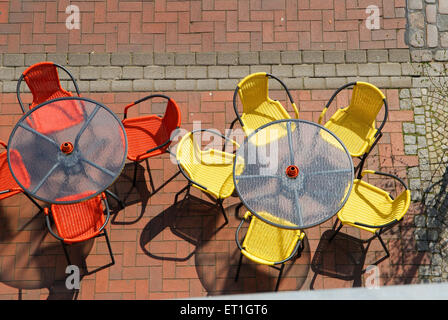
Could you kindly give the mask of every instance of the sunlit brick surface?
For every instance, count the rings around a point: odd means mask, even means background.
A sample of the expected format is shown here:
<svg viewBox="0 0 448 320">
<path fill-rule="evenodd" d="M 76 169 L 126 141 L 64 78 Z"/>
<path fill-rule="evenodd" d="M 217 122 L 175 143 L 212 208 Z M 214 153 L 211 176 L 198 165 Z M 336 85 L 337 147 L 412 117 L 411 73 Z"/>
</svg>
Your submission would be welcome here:
<svg viewBox="0 0 448 320">
<path fill-rule="evenodd" d="M 74 263 L 92 273 L 86 276 L 84 269 L 78 299 L 161 299 L 226 294 L 274 291 L 277 271 L 266 266 L 254 265 L 244 258 L 238 282 L 234 282 L 239 254 L 234 238 L 244 208 L 236 216 L 235 207 L 239 202 L 236 196 L 228 198 L 224 203 L 230 223 L 220 229 L 224 220 L 209 198 L 197 190 L 192 188 L 193 197 L 182 204 L 183 194 L 179 196 L 179 202 L 174 204 L 175 194 L 187 184 L 182 175 L 173 176 L 178 172 L 168 155 L 152 158 L 148 161 L 154 186 L 158 191 L 153 195 L 145 161 L 139 166 L 137 188 L 131 188 L 133 164 L 129 163 L 116 183 L 111 187 L 126 204 L 125 210 L 119 210 L 113 199 L 109 201 L 114 211 L 108 229 L 116 262 L 114 266 L 94 273 L 95 269 L 110 262 L 107 247 L 103 238 L 73 246 L 70 251 Z M 0 299 L 59 299 L 74 298 L 76 294 L 65 289 L 65 272 L 66 262 L 60 243 L 47 232 L 43 215 L 38 213 L 26 197 L 20 195 L 1 201 L 0 206 Z M 331 220 L 321 225 L 306 230 L 305 249 L 300 258 L 287 264 L 279 290 L 301 290 L 364 286 L 366 279 L 355 262 L 362 256 L 366 266 L 383 255 L 381 245 L 375 239 L 365 255 L 361 255 L 360 244 L 356 240 L 337 237 L 333 245 L 328 246 L 328 232 L 335 220 Z M 415 251 L 413 216 L 421 211 L 417 205 L 412 205 L 404 220 L 384 236 L 392 256 L 379 265 L 380 285 L 418 283 L 418 266 L 429 264 L 428 255 Z M 403 147 L 402 122 L 413 120 L 412 111 L 399 109 L 398 90 L 385 90 L 390 108 L 389 118 L 384 130 L 384 136 L 369 157 L 368 168 L 394 173 L 406 180 L 406 167 L 418 164 L 417 156 L 404 155 Z M 200 121 L 201 128 L 214 128 L 223 131 L 234 118 L 232 103 L 232 91 L 199 92 L 163 92 L 178 102 L 182 112 L 182 128 L 193 129 L 193 121 Z M 320 111 L 332 94 L 333 90 L 293 90 L 292 95 L 299 108 L 301 119 L 317 121 Z M 14 94 L 2 94 L 0 98 L 0 139 L 7 140 L 13 126 L 21 114 Z M 146 95 L 140 92 L 87 94 L 83 95 L 104 103 L 121 117 L 125 105 Z M 130 117 L 153 112 L 158 114 L 164 111 L 159 103 L 152 107 L 142 104 L 130 113 Z M 366 238 L 370 235 L 350 227 L 343 227 L 342 234 Z M 271 96 L 281 101 L 293 114 L 284 92 L 274 91 Z M 340 96 L 327 114 L 347 103 L 348 93 Z M 393 190 L 395 186 L 386 181 L 370 179 L 371 183 Z"/>
</svg>

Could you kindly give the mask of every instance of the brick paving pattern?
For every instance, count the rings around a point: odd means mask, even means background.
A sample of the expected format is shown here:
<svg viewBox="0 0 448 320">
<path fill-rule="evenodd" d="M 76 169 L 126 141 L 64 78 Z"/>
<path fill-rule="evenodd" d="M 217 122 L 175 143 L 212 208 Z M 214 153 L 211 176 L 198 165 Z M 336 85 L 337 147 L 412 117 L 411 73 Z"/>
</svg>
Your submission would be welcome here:
<svg viewBox="0 0 448 320">
<path fill-rule="evenodd" d="M 236 271 L 238 252 L 234 238 L 239 219 L 235 218 L 235 208 L 239 198 L 233 197 L 224 202 L 230 223 L 214 234 L 223 222 L 221 215 L 205 202 L 208 198 L 195 190 L 193 199 L 180 208 L 174 202 L 175 193 L 187 184 L 181 175 L 166 183 L 178 170 L 167 155 L 148 160 L 155 188 L 164 187 L 152 196 L 147 168 L 143 161 L 139 175 L 140 182 L 136 190 L 131 188 L 133 164 L 127 165 L 123 174 L 113 188 L 126 203 L 126 208 L 115 212 L 109 227 L 112 247 L 117 262 L 114 266 L 82 278 L 79 299 L 160 299 L 249 292 L 272 291 L 275 284 L 276 273 L 265 266 L 243 264 L 239 281 L 235 285 L 233 278 Z M 16 196 L 0 202 L 2 210 L 2 241 L 0 245 L 0 264 L 1 268 L 0 297 L 4 299 L 17 299 L 19 291 L 23 299 L 67 298 L 72 296 L 64 287 L 66 262 L 60 244 L 47 233 L 42 215 L 36 215 L 36 211 L 24 196 Z M 349 287 L 355 284 L 362 285 L 365 277 L 347 259 L 335 265 L 327 255 L 335 254 L 328 247 L 324 234 L 332 225 L 333 220 L 306 231 L 306 248 L 302 256 L 287 268 L 279 290 L 288 290 Z M 427 253 L 414 251 L 413 216 L 419 212 L 418 205 L 413 205 L 402 223 L 385 236 L 392 257 L 380 264 L 381 285 L 419 282 L 417 267 L 428 263 Z M 402 123 L 413 118 L 412 111 L 400 111 L 398 90 L 391 89 L 386 91 L 391 111 L 383 138 L 370 157 L 367 167 L 395 173 L 406 180 L 406 168 L 418 164 L 418 157 L 405 155 L 403 146 Z M 183 114 L 183 129 L 192 130 L 194 121 L 201 121 L 201 126 L 224 131 L 234 117 L 232 106 L 233 91 L 178 92 L 166 92 L 178 102 Z M 322 108 L 334 90 L 292 90 L 293 97 L 299 106 L 301 119 L 316 120 Z M 105 241 L 100 238 L 82 245 L 75 246 L 71 252 L 90 271 L 110 262 Z M 13 124 L 21 115 L 15 103 L 16 96 L 11 93 L 1 95 L 2 124 L 0 128 L 0 139 L 7 139 Z M 84 95 L 109 105 L 113 111 L 122 117 L 123 107 L 130 101 L 143 97 L 144 93 L 89 94 Z M 380 243 L 373 242 L 365 256 L 366 265 L 382 254 Z M 359 253 L 359 242 L 341 239 L 344 244 L 341 254 L 349 255 Z M 344 227 L 341 232 L 357 237 L 362 236 L 357 229 Z M 274 91 L 272 96 L 288 106 L 284 92 Z M 338 107 L 344 105 L 348 98 L 347 93 L 337 100 Z M 346 266 L 339 278 L 330 275 L 341 271 L 336 267 L 340 264 Z M 161 111 L 145 109 L 143 105 L 138 109 L 141 114 Z M 323 262 L 315 257 L 317 247 L 324 258 Z M 379 186 L 383 185 L 381 180 L 371 181 Z M 85 261 L 80 258 L 81 252 L 86 255 Z M 110 204 L 116 208 L 112 198 Z"/>
<path fill-rule="evenodd" d="M 435 95 L 426 98 L 428 76 L 422 74 L 420 62 L 431 62 L 437 70 L 446 59 L 445 42 L 444 6 L 435 1 L 411 0 L 200 0 L 178 1 L 163 0 L 145 1 L 112 0 L 84 1 L 16 1 L 0 0 L 0 139 L 7 141 L 13 127 L 22 115 L 15 94 L 17 81 L 24 69 L 36 62 L 47 60 L 66 66 L 75 76 L 84 96 L 104 103 L 121 117 L 125 105 L 149 94 L 159 92 L 174 97 L 182 110 L 182 129 L 189 130 L 196 126 L 224 131 L 235 117 L 232 104 L 233 90 L 240 79 L 252 72 L 267 71 L 281 78 L 291 90 L 302 119 L 317 121 L 322 109 L 336 88 L 350 81 L 366 81 L 375 84 L 386 94 L 390 110 L 382 139 L 369 156 L 367 167 L 396 174 L 411 186 L 413 202 L 403 221 L 383 236 L 392 256 L 379 265 L 380 285 L 407 284 L 446 279 L 445 252 L 447 234 L 442 229 L 446 204 L 439 190 L 431 195 L 431 203 L 422 201 L 426 188 L 445 174 L 438 162 L 443 162 L 440 148 L 433 145 L 436 141 L 442 146 L 445 140 L 437 134 L 444 129 L 434 118 L 443 116 L 443 108 L 427 108 L 426 104 L 438 104 Z M 243 210 L 234 212 L 240 198 L 233 196 L 224 202 L 230 223 L 221 229 L 223 219 L 208 197 L 197 190 L 192 191 L 194 197 L 185 202 L 174 203 L 176 193 L 187 184 L 168 155 L 150 159 L 139 166 L 137 189 L 131 186 L 133 164 L 128 164 L 117 182 L 111 187 L 127 205 L 121 211 L 112 198 L 113 217 L 108 227 L 116 264 L 106 269 L 94 271 L 110 261 L 104 238 L 74 246 L 70 252 L 75 263 L 83 268 L 80 294 L 65 289 L 66 262 L 61 246 L 47 231 L 43 217 L 22 194 L 0 202 L 0 299 L 162 299 L 273 291 L 277 274 L 275 270 L 243 260 L 239 282 L 233 282 L 239 255 L 234 238 Z M 372 279 L 360 269 L 383 255 L 381 245 L 375 240 L 365 253 L 356 239 L 369 236 L 355 228 L 345 227 L 332 245 L 327 242 L 334 219 L 306 231 L 305 250 L 300 257 L 286 267 L 280 290 L 302 290 L 365 286 Z M 79 6 L 81 28 L 68 31 L 65 26 L 67 5 Z M 380 11 L 380 29 L 369 30 L 366 26 L 368 5 L 376 5 Z M 131 109 L 131 116 L 164 112 L 161 103 Z M 271 97 L 279 100 L 292 112 L 285 93 L 273 84 Z M 349 91 L 338 96 L 326 115 L 347 104 Z M 385 180 L 371 178 L 367 181 L 390 190 L 398 187 Z M 62 78 L 62 84 L 72 90 L 66 78 Z M 30 101 L 31 95 L 25 91 L 23 100 Z"/>
<path fill-rule="evenodd" d="M 24 1 L 0 1 L 0 52 L 18 53 L 69 52 L 201 52 L 315 50 L 341 50 L 364 49 L 405 48 L 404 36 L 406 24 L 405 11 L 406 0 L 372 0 L 366 1 L 344 0 L 239 0 L 172 1 L 168 0 L 142 1 L 108 0 L 96 1 Z M 65 24 L 67 18 L 66 9 L 69 4 L 76 4 L 80 10 L 81 29 L 67 32 Z M 365 12 L 368 5 L 375 5 L 380 9 L 381 21 L 380 29 L 370 30 L 366 27 L 365 20 L 370 14 Z"/>
</svg>

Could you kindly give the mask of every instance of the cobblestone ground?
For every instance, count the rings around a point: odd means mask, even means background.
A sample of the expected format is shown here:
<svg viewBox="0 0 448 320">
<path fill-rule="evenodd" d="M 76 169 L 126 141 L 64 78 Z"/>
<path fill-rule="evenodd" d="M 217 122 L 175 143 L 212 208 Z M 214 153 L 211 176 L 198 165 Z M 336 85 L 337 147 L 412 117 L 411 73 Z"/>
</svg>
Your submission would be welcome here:
<svg viewBox="0 0 448 320">
<path fill-rule="evenodd" d="M 448 253 L 448 234 L 446 230 L 448 219 L 447 195 L 448 135 L 447 126 L 448 104 L 446 98 L 446 72 L 441 64 L 422 65 L 422 73 L 425 77 L 426 88 L 405 89 L 400 91 L 401 107 L 414 109 L 414 123 L 405 123 L 403 127 L 405 148 L 406 154 L 417 154 L 419 158 L 419 165 L 408 169 L 408 176 L 415 200 L 421 201 L 423 213 L 415 217 L 415 228 L 416 250 L 421 251 L 431 252 L 431 265 L 419 267 L 419 275 L 423 282 L 438 282 L 445 281 L 448 277 L 448 267 L 446 260 Z"/>
</svg>

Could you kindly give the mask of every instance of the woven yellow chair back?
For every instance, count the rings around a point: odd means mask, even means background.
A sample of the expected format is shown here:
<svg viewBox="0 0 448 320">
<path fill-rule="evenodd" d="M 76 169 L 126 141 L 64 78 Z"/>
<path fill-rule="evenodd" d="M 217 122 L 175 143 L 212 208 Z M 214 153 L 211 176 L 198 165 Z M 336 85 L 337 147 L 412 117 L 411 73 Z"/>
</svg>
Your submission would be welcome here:
<svg viewBox="0 0 448 320">
<path fill-rule="evenodd" d="M 191 177 L 194 176 L 197 171 L 201 165 L 202 160 L 201 159 L 202 153 L 201 155 L 201 150 L 198 144 L 194 140 L 194 136 L 191 132 L 184 136 L 178 144 L 176 157 L 182 167 Z"/>
<path fill-rule="evenodd" d="M 257 262 L 265 264 L 271 264 L 288 258 L 292 253 L 298 240 L 302 240 L 305 234 L 299 230 L 291 229 L 283 229 L 269 224 L 259 219 L 254 216 L 251 221 L 245 238 L 243 242 L 243 248 L 252 255 L 247 257 Z M 264 218 L 275 223 L 281 223 L 287 225 L 294 226 L 294 224 L 274 216 L 266 212 L 260 212 L 259 214 Z M 255 257 L 259 259 L 254 259 Z"/>
<path fill-rule="evenodd" d="M 238 93 L 242 103 L 243 109 L 243 113 L 249 113 L 264 102 L 268 100 L 268 78 L 265 73 L 255 73 L 248 76 L 241 80 L 238 86 L 239 88 Z"/>
<path fill-rule="evenodd" d="M 357 119 L 370 126 L 374 123 L 376 118 L 384 103 L 385 96 L 377 87 L 369 83 L 363 82 L 358 81 L 354 87 L 349 107 L 347 112 L 353 115 Z"/>
<path fill-rule="evenodd" d="M 408 211 L 410 204 L 410 198 L 411 200 L 410 191 L 408 190 L 404 190 L 399 196 L 394 199 L 392 206 L 392 211 L 394 212 L 398 212 L 399 214 L 397 215 L 398 219 L 404 216 L 404 214 Z"/>
<path fill-rule="evenodd" d="M 353 225 L 356 222 L 372 226 L 379 226 L 388 224 L 396 220 L 400 221 L 409 209 L 410 201 L 410 190 L 405 190 L 392 201 L 387 192 L 382 189 L 361 180 L 356 179 L 354 182 L 354 187 L 346 204 L 342 210 L 338 214 L 338 218 L 344 223 L 350 224 L 373 233 L 379 229 L 357 225 Z"/>
</svg>

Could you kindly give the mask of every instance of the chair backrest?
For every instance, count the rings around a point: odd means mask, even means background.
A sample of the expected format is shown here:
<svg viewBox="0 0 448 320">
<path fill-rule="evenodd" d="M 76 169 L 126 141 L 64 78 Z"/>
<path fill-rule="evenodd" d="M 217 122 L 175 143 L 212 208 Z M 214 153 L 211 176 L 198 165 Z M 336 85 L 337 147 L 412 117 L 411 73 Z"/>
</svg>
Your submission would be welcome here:
<svg viewBox="0 0 448 320">
<path fill-rule="evenodd" d="M 103 207 L 101 201 L 103 195 L 98 195 L 88 200 L 68 205 L 52 205 L 52 212 L 56 227 L 61 237 L 68 239 L 76 238 L 87 229 L 91 229 L 96 231 L 85 238 L 85 239 L 95 236 L 106 221 L 103 212 Z M 89 195 L 94 193 L 94 191 L 88 191 L 75 195 L 67 196 L 56 199 L 59 201 L 71 201 L 81 199 L 86 197 Z"/>
<path fill-rule="evenodd" d="M 195 176 L 202 162 L 201 159 L 202 156 L 200 147 L 194 139 L 194 133 L 190 132 L 185 135 L 177 145 L 176 157 L 179 163 L 187 174 L 192 178 Z"/>
<path fill-rule="evenodd" d="M 258 257 L 270 262 L 276 263 L 289 257 L 293 252 L 296 246 L 298 240 L 302 240 L 305 234 L 296 229 L 286 229 L 275 226 L 262 220 L 255 216 L 252 216 L 252 219 L 243 242 L 243 247 L 246 251 L 251 252 Z M 295 226 L 293 223 L 274 216 L 267 212 L 263 211 L 258 214 L 265 219 L 275 224 L 280 224 L 284 225 Z"/>
<path fill-rule="evenodd" d="M 359 81 L 354 85 L 349 107 L 347 111 L 353 115 L 358 119 L 368 125 L 374 123 L 376 118 L 384 103 L 385 97 L 383 93 L 375 86 L 369 83 Z"/>
<path fill-rule="evenodd" d="M 393 211 L 396 212 L 402 213 L 403 216 L 407 211 L 409 209 L 411 196 L 410 192 L 407 188 L 399 195 L 394 199 L 392 206 Z"/>
<path fill-rule="evenodd" d="M 18 187 L 18 186 L 15 182 L 10 172 L 10 171 L 7 160 L 7 152 L 5 151 L 1 153 L 0 154 L 0 191 L 2 191 L 10 189 L 14 187 Z"/>
<path fill-rule="evenodd" d="M 31 185 L 31 180 L 28 172 L 23 161 L 21 154 L 16 150 L 12 149 L 10 152 L 10 160 L 11 164 L 14 168 L 16 177 L 23 185 L 26 189 Z M 0 191 L 6 189 L 19 188 L 19 186 L 13 177 L 8 164 L 7 155 L 7 151 L 0 153 Z"/>
<path fill-rule="evenodd" d="M 56 98 L 55 93 L 61 92 L 62 96 L 72 95 L 71 93 L 63 89 L 61 86 L 58 73 L 57 68 L 55 64 L 51 62 L 42 62 L 33 65 L 26 69 L 23 73 L 23 78 L 30 90 L 33 96 L 33 101 L 32 106 L 35 106 L 48 100 L 49 97 L 53 96 L 53 98 Z"/>
<path fill-rule="evenodd" d="M 269 88 L 268 84 L 269 80 L 266 73 L 262 72 L 260 73 L 256 73 L 249 75 L 242 80 L 238 84 L 238 93 L 242 103 L 243 109 L 243 113 L 250 113 L 251 111 L 262 103 L 269 99 L 268 91 L 269 93 Z"/>
<path fill-rule="evenodd" d="M 166 131 L 166 132 L 169 136 L 175 130 L 180 127 L 181 123 L 181 115 L 180 110 L 177 104 L 174 100 L 170 98 L 167 103 L 166 110 L 164 115 L 162 121 L 163 126 Z"/>
</svg>

